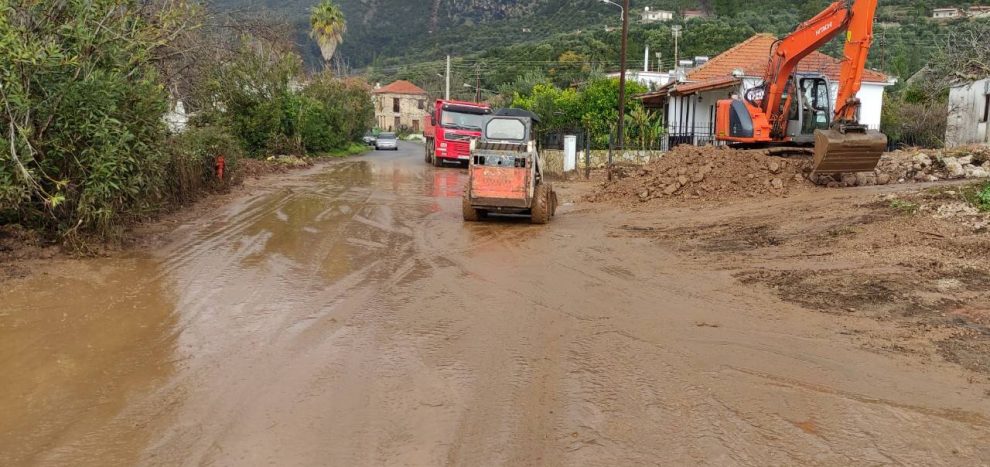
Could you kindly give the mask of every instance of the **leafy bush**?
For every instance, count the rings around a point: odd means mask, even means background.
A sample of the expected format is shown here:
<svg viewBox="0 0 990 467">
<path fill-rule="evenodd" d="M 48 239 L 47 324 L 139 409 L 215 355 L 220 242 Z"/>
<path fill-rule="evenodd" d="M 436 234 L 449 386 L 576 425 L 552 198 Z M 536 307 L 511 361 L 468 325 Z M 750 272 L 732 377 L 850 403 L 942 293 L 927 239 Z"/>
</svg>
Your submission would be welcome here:
<svg viewBox="0 0 990 467">
<path fill-rule="evenodd" d="M 205 95 L 200 100 L 215 104 L 203 112 L 194 124 L 201 125 L 206 122 L 227 127 L 232 135 L 240 141 L 246 152 L 253 156 L 260 156 L 270 152 L 286 154 L 298 152 L 301 148 L 297 134 L 300 100 L 292 86 L 297 82 L 301 71 L 301 62 L 298 56 L 281 51 L 266 42 L 244 38 L 237 52 L 228 62 L 219 64 L 212 69 L 208 80 L 199 91 Z"/>
<path fill-rule="evenodd" d="M 613 78 L 596 78 L 578 89 L 560 89 L 549 83 L 542 83 L 534 85 L 530 94 L 526 95 L 515 94 L 512 106 L 529 110 L 540 116 L 542 120 L 538 130 L 541 135 L 561 131 L 583 128 L 590 132 L 594 147 L 601 148 L 608 146 L 609 137 L 614 131 L 618 115 L 618 80 Z M 646 92 L 646 88 L 637 82 L 631 80 L 626 83 L 627 97 Z M 631 99 L 627 99 L 627 117 L 637 109 L 639 104 Z M 639 137 L 638 130 L 630 130 L 633 136 Z"/>
<path fill-rule="evenodd" d="M 944 138 L 948 113 L 948 106 L 943 102 L 937 100 L 929 101 L 913 102 L 894 96 L 888 96 L 884 102 L 881 123 L 881 131 L 887 135 L 891 142 L 901 146 L 932 148 L 941 148 L 944 144 Z"/>
<path fill-rule="evenodd" d="M 159 197 L 166 158 L 161 149 L 166 134 L 162 120 L 168 101 L 149 57 L 166 32 L 167 18 L 143 16 L 138 3 L 107 0 L 48 2 L 9 0 L 0 4 L 0 95 L 3 110 L 0 125 L 0 216 L 65 234 L 84 229 L 108 236 L 122 219 L 138 216 L 153 209 Z"/>
<path fill-rule="evenodd" d="M 980 210 L 986 212 L 990 212 L 990 182 L 987 182 L 978 192 L 976 196 L 977 206 Z"/>
<path fill-rule="evenodd" d="M 374 111 L 370 96 L 370 86 L 358 80 L 339 80 L 327 74 L 319 75 L 305 87 L 301 87 L 301 62 L 298 56 L 277 49 L 261 42 L 245 40 L 235 56 L 229 62 L 217 66 L 202 92 L 215 104 L 197 118 L 196 125 L 212 124 L 226 126 L 250 156 L 259 157 L 271 154 L 304 154 L 308 152 L 326 152 L 344 147 L 350 142 L 359 139 L 372 123 Z"/>
<path fill-rule="evenodd" d="M 352 142 L 359 140 L 372 124 L 374 116 L 374 107 L 369 96 L 370 88 L 366 83 L 355 79 L 344 80 L 336 79 L 328 74 L 323 74 L 312 81 L 302 92 L 300 127 L 301 137 L 305 150 L 313 152 L 328 152 L 346 147 Z"/>
<path fill-rule="evenodd" d="M 167 167 L 166 193 L 174 204 L 185 204 L 193 201 L 207 191 L 224 190 L 240 182 L 240 172 L 239 161 L 243 155 L 240 142 L 222 128 L 208 126 L 206 127 L 192 128 L 183 133 L 172 137 L 170 143 L 170 155 Z M 217 163 L 220 156 L 224 158 L 224 174 L 221 180 L 217 175 Z"/>
</svg>

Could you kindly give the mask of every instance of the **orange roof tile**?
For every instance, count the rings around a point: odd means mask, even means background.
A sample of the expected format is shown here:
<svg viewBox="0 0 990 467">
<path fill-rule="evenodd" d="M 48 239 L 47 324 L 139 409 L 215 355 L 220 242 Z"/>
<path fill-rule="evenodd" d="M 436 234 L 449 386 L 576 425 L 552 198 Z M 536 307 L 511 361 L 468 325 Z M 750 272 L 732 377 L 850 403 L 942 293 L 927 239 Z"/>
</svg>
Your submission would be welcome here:
<svg viewBox="0 0 990 467">
<path fill-rule="evenodd" d="M 403 80 L 398 80 L 383 87 L 373 90 L 374 93 L 383 94 L 381 93 L 398 94 L 425 95 L 428 93 L 409 81 Z"/>
<path fill-rule="evenodd" d="M 707 63 L 687 73 L 687 79 L 691 81 L 702 81 L 718 77 L 730 76 L 735 69 L 742 69 L 746 77 L 762 77 L 765 73 L 769 60 L 771 48 L 777 38 L 771 34 L 757 34 L 712 59 Z M 819 52 L 815 51 L 800 62 L 797 68 L 797 72 L 810 73 L 820 73 L 832 80 L 839 80 L 841 61 Z M 863 82 L 885 83 L 889 78 L 883 73 L 874 70 L 866 69 L 863 75 Z"/>
</svg>

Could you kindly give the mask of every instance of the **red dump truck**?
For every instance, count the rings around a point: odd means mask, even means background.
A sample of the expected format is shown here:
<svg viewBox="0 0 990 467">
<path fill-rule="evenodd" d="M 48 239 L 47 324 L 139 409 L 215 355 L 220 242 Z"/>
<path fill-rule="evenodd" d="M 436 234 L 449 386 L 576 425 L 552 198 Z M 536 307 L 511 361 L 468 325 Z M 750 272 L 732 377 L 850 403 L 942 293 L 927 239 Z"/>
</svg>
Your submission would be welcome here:
<svg viewBox="0 0 990 467">
<path fill-rule="evenodd" d="M 436 101 L 431 113 L 426 119 L 424 130 L 425 141 L 425 156 L 426 162 L 438 167 L 446 163 L 463 163 L 468 161 L 470 157 L 470 142 L 472 138 L 478 138 L 481 133 L 481 126 L 483 118 L 493 112 L 488 104 L 440 99 Z"/>
</svg>

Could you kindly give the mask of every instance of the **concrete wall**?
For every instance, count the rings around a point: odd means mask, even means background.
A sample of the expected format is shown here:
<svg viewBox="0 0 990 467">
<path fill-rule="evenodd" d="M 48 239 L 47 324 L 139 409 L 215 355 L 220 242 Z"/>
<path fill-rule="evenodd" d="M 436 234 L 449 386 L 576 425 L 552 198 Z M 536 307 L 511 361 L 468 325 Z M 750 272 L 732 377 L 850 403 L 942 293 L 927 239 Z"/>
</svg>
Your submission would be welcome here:
<svg viewBox="0 0 990 467">
<path fill-rule="evenodd" d="M 990 143 L 990 134 L 988 134 L 988 122 L 982 118 L 986 115 L 987 97 L 990 93 L 990 78 L 961 86 L 953 87 L 950 91 L 946 138 L 946 146 L 952 147 L 970 144 L 985 144 Z"/>
<path fill-rule="evenodd" d="M 374 95 L 375 107 L 375 116 L 376 126 L 385 131 L 399 131 L 395 124 L 395 118 L 399 117 L 399 127 L 403 126 L 417 132 L 423 129 L 425 117 L 428 113 L 429 103 L 427 96 L 422 95 L 380 93 Z M 400 107 L 398 112 L 394 112 L 394 99 L 399 99 Z M 422 102 L 422 108 L 419 107 Z"/>
</svg>

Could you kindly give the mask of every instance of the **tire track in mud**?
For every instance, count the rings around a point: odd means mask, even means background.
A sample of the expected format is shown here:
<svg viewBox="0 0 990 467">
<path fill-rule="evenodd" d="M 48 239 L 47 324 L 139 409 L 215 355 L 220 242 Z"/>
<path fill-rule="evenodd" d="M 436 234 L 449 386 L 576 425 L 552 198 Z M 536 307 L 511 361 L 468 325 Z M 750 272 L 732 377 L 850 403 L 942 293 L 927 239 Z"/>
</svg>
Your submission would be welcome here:
<svg viewBox="0 0 990 467">
<path fill-rule="evenodd" d="M 141 429 L 150 435 L 141 460 L 145 464 L 533 465 L 752 464 L 830 465 L 858 463 L 971 464 L 990 457 L 990 426 L 956 374 L 936 366 L 914 367 L 857 349 L 836 336 L 833 317 L 799 315 L 796 309 L 736 283 L 729 273 L 654 246 L 648 239 L 615 238 L 622 217 L 593 210 L 565 211 L 547 228 L 510 221 L 462 225 L 457 198 L 429 183 L 436 169 L 424 167 L 417 153 L 414 165 L 381 158 L 365 167 L 337 164 L 245 201 L 217 221 L 185 231 L 158 276 L 175 283 L 180 323 L 172 329 L 178 370 L 153 391 L 135 399 L 101 431 L 52 453 L 47 460 L 67 462 L 93 446 L 112 443 L 115 435 Z M 449 189 L 459 175 L 433 176 Z"/>
</svg>

